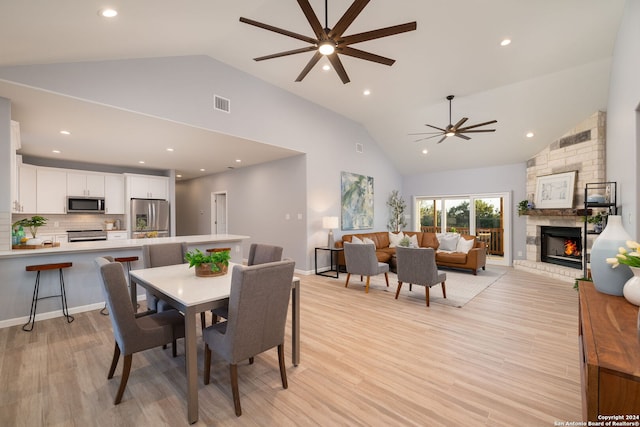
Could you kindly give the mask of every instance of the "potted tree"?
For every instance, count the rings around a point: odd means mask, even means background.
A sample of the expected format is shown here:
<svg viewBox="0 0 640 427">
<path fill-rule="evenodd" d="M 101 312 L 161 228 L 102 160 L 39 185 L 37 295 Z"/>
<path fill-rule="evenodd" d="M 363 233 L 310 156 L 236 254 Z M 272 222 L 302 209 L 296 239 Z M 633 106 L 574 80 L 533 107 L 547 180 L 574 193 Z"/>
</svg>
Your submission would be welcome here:
<svg viewBox="0 0 640 427">
<path fill-rule="evenodd" d="M 406 204 L 404 200 L 400 195 L 398 190 L 393 190 L 390 195 L 387 201 L 387 205 L 390 209 L 389 220 L 387 226 L 388 230 L 397 233 L 401 231 L 407 224 L 404 212 L 406 208 Z"/>
<path fill-rule="evenodd" d="M 208 250 L 209 254 L 205 254 L 198 249 L 192 251 L 188 251 L 185 255 L 185 259 L 189 264 L 189 268 L 195 267 L 196 276 L 201 277 L 219 276 L 227 273 L 230 256 L 230 248 L 217 248 Z"/>
<path fill-rule="evenodd" d="M 32 236 L 32 238 L 26 241 L 25 244 L 30 245 L 38 245 L 42 244 L 42 240 L 37 238 L 37 231 L 39 227 L 45 225 L 49 219 L 37 215 L 30 218 L 24 218 L 15 222 L 12 226 L 14 229 L 19 227 L 28 228 Z"/>
</svg>

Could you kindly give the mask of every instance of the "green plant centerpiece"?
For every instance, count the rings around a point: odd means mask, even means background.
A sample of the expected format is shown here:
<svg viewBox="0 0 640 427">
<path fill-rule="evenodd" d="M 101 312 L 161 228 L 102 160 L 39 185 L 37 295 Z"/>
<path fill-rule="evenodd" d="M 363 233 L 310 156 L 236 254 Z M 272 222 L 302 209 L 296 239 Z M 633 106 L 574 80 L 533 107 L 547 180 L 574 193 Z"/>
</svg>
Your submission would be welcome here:
<svg viewBox="0 0 640 427">
<path fill-rule="evenodd" d="M 29 228 L 32 238 L 26 242 L 28 244 L 37 245 L 42 243 L 42 241 L 36 237 L 38 228 L 46 224 L 48 219 L 41 216 L 36 215 L 29 218 L 24 218 L 13 223 L 12 227 L 14 230 L 20 227 Z"/>
<path fill-rule="evenodd" d="M 185 259 L 189 264 L 189 268 L 195 267 L 196 276 L 201 277 L 221 276 L 227 273 L 230 257 L 231 248 L 216 248 L 207 250 L 208 253 L 206 254 L 197 249 L 193 251 L 188 251 L 185 255 Z"/>
</svg>

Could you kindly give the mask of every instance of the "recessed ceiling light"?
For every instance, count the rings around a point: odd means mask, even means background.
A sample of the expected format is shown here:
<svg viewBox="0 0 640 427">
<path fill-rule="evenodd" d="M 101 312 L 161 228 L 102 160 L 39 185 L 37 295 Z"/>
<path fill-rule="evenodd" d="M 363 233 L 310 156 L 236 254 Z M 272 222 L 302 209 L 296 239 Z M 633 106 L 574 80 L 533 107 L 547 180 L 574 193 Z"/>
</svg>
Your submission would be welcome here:
<svg viewBox="0 0 640 427">
<path fill-rule="evenodd" d="M 143 160 L 138 161 L 139 164 L 143 164 L 146 162 Z"/>
<path fill-rule="evenodd" d="M 66 130 L 62 130 L 61 129 L 60 134 L 66 135 L 70 135 L 71 133 L 70 131 Z"/>
<path fill-rule="evenodd" d="M 534 137 L 534 133 L 532 132 L 528 132 L 527 134 L 526 132 L 526 137 L 529 138 L 530 138 Z"/>
<path fill-rule="evenodd" d="M 508 39 L 503 39 L 500 44 L 500 45 L 504 47 L 505 46 L 509 46 L 507 45 L 511 44 L 511 39 L 506 38 Z"/>
<path fill-rule="evenodd" d="M 331 69 L 330 65 L 326 64 L 324 65 L 323 65 L 322 69 L 325 71 L 329 71 Z"/>
<path fill-rule="evenodd" d="M 60 154 L 62 152 L 59 150 L 55 149 L 51 151 L 56 154 Z"/>
<path fill-rule="evenodd" d="M 240 159 L 236 159 L 235 162 L 237 163 L 241 163 L 242 160 Z"/>
<path fill-rule="evenodd" d="M 369 89 L 365 89 L 363 92 L 364 95 L 367 96 L 371 94 L 371 91 Z"/>
<path fill-rule="evenodd" d="M 115 9 L 109 8 L 99 9 L 98 14 L 99 16 L 107 18 L 112 18 L 118 15 L 118 13 Z"/>
<path fill-rule="evenodd" d="M 427 149 L 423 149 L 422 152 L 422 154 L 426 155 L 428 152 L 428 150 Z"/>
<path fill-rule="evenodd" d="M 182 178 L 182 175 L 181 174 L 177 174 L 176 177 L 178 178 Z"/>
<path fill-rule="evenodd" d="M 171 152 L 175 151 L 174 150 L 173 148 L 167 148 L 166 151 Z"/>
<path fill-rule="evenodd" d="M 200 171 L 203 172 L 206 170 L 203 168 L 201 168 Z"/>
</svg>

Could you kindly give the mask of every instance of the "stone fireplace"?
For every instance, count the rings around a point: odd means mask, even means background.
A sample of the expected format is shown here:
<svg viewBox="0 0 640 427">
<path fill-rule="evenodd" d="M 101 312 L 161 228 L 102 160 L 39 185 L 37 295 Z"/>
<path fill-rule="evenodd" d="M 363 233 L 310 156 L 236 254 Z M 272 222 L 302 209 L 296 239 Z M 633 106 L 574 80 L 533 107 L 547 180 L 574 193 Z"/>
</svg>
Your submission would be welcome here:
<svg viewBox="0 0 640 427">
<path fill-rule="evenodd" d="M 574 254 L 567 257 L 555 254 L 561 250 L 554 242 L 548 240 L 547 236 L 542 236 L 542 231 L 550 227 L 558 229 L 572 229 L 579 246 L 579 250 L 582 254 L 583 230 L 584 222 L 578 211 L 584 204 L 584 188 L 587 183 L 606 181 L 605 166 L 605 136 L 606 116 L 605 112 L 597 112 L 533 157 L 527 163 L 527 192 L 529 201 L 535 201 L 535 194 L 537 177 L 565 172 L 576 171 L 574 198 L 572 208 L 564 209 L 534 209 L 527 212 L 526 249 L 526 260 L 514 260 L 514 267 L 569 282 L 583 276 L 582 269 L 582 257 Z M 587 235 L 587 249 L 591 246 L 595 235 Z M 543 244 L 547 253 L 543 259 Z M 552 254 L 548 255 L 550 243 Z M 564 238 L 561 246 L 564 251 Z"/>
</svg>

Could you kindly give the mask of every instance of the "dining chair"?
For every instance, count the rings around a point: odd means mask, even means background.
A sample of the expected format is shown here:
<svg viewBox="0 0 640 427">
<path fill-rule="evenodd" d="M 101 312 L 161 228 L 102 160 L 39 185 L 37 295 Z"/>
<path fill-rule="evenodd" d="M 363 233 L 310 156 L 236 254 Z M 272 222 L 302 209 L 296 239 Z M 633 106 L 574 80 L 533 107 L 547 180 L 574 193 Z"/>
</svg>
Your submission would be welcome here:
<svg viewBox="0 0 640 427">
<path fill-rule="evenodd" d="M 360 275 L 362 280 L 362 276 L 366 276 L 365 292 L 369 293 L 370 277 L 384 273 L 387 287 L 389 286 L 388 274 L 389 270 L 389 265 L 378 261 L 375 252 L 375 244 L 363 244 L 344 242 L 344 253 L 347 275 L 345 287 L 348 287 L 351 274 Z"/>
<path fill-rule="evenodd" d="M 142 245 L 142 258 L 144 268 L 151 268 L 186 263 L 185 256 L 188 249 L 186 242 L 169 243 L 146 245 Z M 153 311 L 161 312 L 167 310 L 174 309 L 171 305 L 165 301 L 158 299 L 147 290 L 146 293 L 147 309 Z"/>
<path fill-rule="evenodd" d="M 403 282 L 424 286 L 426 294 L 426 307 L 430 305 L 429 289 L 434 285 L 441 284 L 443 295 L 446 299 L 446 289 L 445 285 L 446 277 L 446 273 L 438 270 L 435 258 L 435 250 L 432 248 L 411 248 L 398 246 L 396 248 L 397 270 L 398 284 L 395 296 L 397 300 L 403 283 Z"/>
<path fill-rule="evenodd" d="M 100 257 L 94 260 L 99 267 L 104 296 L 109 310 L 115 341 L 114 352 L 107 379 L 112 379 L 121 354 L 125 356 L 121 380 L 114 402 L 115 406 L 120 403 L 130 374 L 133 354 L 142 351 L 172 343 L 173 358 L 176 354 L 176 339 L 185 337 L 184 319 L 181 313 L 176 310 L 167 310 L 160 313 L 152 313 L 148 312 L 136 314 L 129 295 L 127 280 L 122 264 Z"/>
<path fill-rule="evenodd" d="M 256 265 L 273 262 L 280 261 L 282 260 L 283 247 L 265 244 L 252 243 L 250 247 L 249 255 L 247 265 Z M 228 299 L 222 301 L 221 307 L 217 307 L 212 310 L 212 321 L 215 325 L 219 318 L 227 318 L 228 314 Z"/>
<path fill-rule="evenodd" d="M 205 329 L 202 336 L 205 342 L 204 357 L 204 384 L 210 383 L 211 358 L 212 351 L 221 356 L 230 366 L 230 379 L 236 416 L 241 416 L 241 409 L 238 385 L 238 363 L 248 359 L 251 365 L 254 356 L 276 346 L 283 389 L 288 388 L 284 356 L 284 334 L 295 264 L 291 259 L 281 261 L 250 266 L 234 265 L 232 272 L 228 317 L 225 322 L 217 323 Z"/>
</svg>

